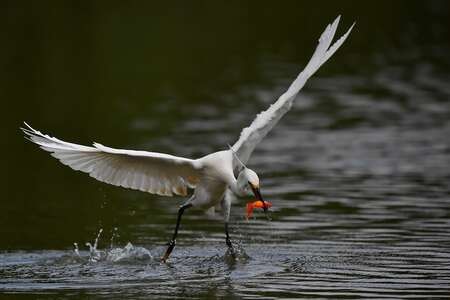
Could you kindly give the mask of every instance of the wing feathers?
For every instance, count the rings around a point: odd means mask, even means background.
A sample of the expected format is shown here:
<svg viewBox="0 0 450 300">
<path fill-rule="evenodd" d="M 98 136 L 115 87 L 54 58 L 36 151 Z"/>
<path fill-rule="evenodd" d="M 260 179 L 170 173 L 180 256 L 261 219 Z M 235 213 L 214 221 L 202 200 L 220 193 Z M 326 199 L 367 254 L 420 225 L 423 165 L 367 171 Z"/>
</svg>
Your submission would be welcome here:
<svg viewBox="0 0 450 300">
<path fill-rule="evenodd" d="M 304 69 L 289 87 L 287 91 L 279 97 L 277 101 L 270 106 L 267 110 L 259 113 L 250 126 L 243 129 L 237 142 L 232 147 L 233 150 L 245 165 L 257 144 L 261 141 L 276 124 L 287 111 L 289 111 L 296 96 L 303 87 L 306 82 L 320 67 L 324 63 L 331 57 L 344 42 L 353 28 L 354 24 L 349 28 L 347 32 L 330 47 L 340 20 L 340 15 L 331 24 L 327 26 L 319 38 L 319 42 L 310 60 Z M 236 160 L 233 163 L 234 168 L 238 168 L 240 165 Z"/>
<path fill-rule="evenodd" d="M 305 68 L 303 72 L 308 75 L 308 78 L 313 75 L 320 65 L 320 61 L 321 61 L 325 53 L 330 46 L 340 20 L 340 16 L 338 16 L 331 25 L 328 25 L 324 31 L 319 39 L 319 43 L 309 62 Z"/>
<path fill-rule="evenodd" d="M 198 161 L 161 153 L 120 149 L 111 148 L 95 142 L 91 147 L 66 142 L 44 134 L 34 129 L 25 123 L 26 128 L 22 128 L 26 138 L 36 144 L 66 165 L 73 169 L 87 173 L 92 177 L 100 181 L 114 185 L 166 196 L 179 195 L 186 196 L 188 187 L 193 188 L 201 175 L 202 167 Z"/>
<path fill-rule="evenodd" d="M 325 56 L 322 61 L 321 65 L 325 63 L 339 48 L 345 41 L 349 35 L 356 23 L 353 23 L 351 26 L 344 35 L 339 38 L 327 51 L 325 54 Z"/>
</svg>

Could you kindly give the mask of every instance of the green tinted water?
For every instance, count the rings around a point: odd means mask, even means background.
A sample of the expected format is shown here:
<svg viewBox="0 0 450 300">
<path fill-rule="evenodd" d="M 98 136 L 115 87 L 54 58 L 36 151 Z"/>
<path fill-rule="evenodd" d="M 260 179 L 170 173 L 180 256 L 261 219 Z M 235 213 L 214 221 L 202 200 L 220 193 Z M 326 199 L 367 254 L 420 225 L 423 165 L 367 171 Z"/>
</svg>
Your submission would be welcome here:
<svg viewBox="0 0 450 300">
<path fill-rule="evenodd" d="M 2 4 L 1 16 L 4 32 L 0 49 L 1 74 L 0 95 L 4 114 L 1 121 L 3 170 L 1 174 L 0 233 L 0 297 L 49 298 L 57 297 L 154 298 L 279 298 L 284 297 L 359 298 L 429 296 L 449 295 L 450 221 L 450 165 L 449 8 L 445 1 L 416 2 L 406 1 L 306 3 L 289 1 L 279 3 L 254 1 L 244 3 L 174 2 L 169 4 L 106 2 L 85 3 L 57 2 L 22 3 L 13 1 Z M 161 254 L 173 228 L 177 207 L 184 199 L 159 197 L 105 185 L 62 165 L 23 139 L 18 129 L 24 119 L 37 128 L 68 141 L 87 144 L 94 140 L 113 147 L 159 151 L 194 158 L 226 147 L 253 118 L 277 98 L 306 63 L 324 26 L 340 13 L 343 17 L 338 35 L 356 19 L 357 27 L 341 50 L 311 80 L 297 100 L 295 107 L 256 150 L 249 165 L 260 174 L 264 196 L 273 203 L 272 223 L 260 216 L 249 222 L 244 221 L 245 199 L 233 206 L 232 235 L 249 257 L 234 264 L 226 258 L 222 222 L 209 220 L 199 212 L 186 213 L 171 265 L 163 265 L 150 258 L 113 262 L 106 260 L 88 263 L 85 242 L 92 241 L 101 227 L 104 231 L 98 245 L 101 250 L 109 249 L 111 235 L 117 227 L 116 247 L 124 247 L 128 242 L 148 250 L 156 258 Z M 72 253 L 73 243 L 78 243 L 82 260 Z"/>
</svg>

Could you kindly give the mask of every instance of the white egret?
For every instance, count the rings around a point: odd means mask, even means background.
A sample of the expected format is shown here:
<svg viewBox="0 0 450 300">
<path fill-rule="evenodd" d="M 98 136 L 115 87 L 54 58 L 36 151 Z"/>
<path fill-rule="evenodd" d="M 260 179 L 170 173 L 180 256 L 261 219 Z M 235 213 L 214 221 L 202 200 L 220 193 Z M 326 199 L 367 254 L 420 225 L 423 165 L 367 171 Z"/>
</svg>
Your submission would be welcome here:
<svg viewBox="0 0 450 300">
<path fill-rule="evenodd" d="M 344 42 L 353 28 L 354 23 L 341 38 L 331 45 L 340 19 L 339 15 L 333 23 L 328 25 L 320 37 L 318 44 L 309 62 L 284 94 L 266 110 L 257 115 L 249 127 L 243 129 L 237 142 L 232 146 L 224 150 L 213 153 L 197 159 L 189 159 L 161 153 L 119 149 L 112 148 L 96 143 L 91 146 L 87 146 L 66 142 L 44 134 L 34 129 L 25 122 L 26 128 L 21 128 L 28 139 L 35 143 L 72 169 L 81 171 L 100 181 L 114 185 L 160 195 L 169 196 L 177 195 L 188 196 L 188 188 L 194 189 L 192 195 L 179 209 L 174 233 L 168 245 L 167 250 L 161 260 L 165 262 L 169 257 L 175 245 L 178 231 L 183 213 L 187 208 L 194 207 L 209 210 L 221 205 L 224 215 L 226 243 L 233 254 L 233 248 L 228 231 L 228 225 L 231 203 L 238 196 L 245 196 L 253 193 L 258 200 L 262 201 L 264 211 L 268 211 L 260 192 L 260 182 L 257 174 L 245 166 L 257 144 L 261 141 L 291 107 L 296 96 L 306 82 L 335 52 Z"/>
</svg>

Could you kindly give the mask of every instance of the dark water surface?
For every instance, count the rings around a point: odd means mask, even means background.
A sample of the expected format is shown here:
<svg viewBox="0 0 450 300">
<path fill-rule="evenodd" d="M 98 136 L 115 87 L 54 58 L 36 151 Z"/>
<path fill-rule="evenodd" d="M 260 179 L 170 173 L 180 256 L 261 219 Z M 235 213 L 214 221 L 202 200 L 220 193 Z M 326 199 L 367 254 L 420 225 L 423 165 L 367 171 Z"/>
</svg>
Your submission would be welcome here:
<svg viewBox="0 0 450 300">
<path fill-rule="evenodd" d="M 450 9 L 446 1 L 325 2 L 320 4 L 297 2 L 177 2 L 165 5 L 118 2 L 36 2 L 27 4 L 13 1 L 1 4 L 2 28 L 6 28 L 1 53 L 2 153 L 0 216 L 0 298 L 32 299 L 93 297 L 106 299 L 249 298 L 446 298 L 450 296 Z M 292 110 L 254 152 L 249 166 L 259 173 L 265 198 L 273 203 L 272 221 L 268 222 L 260 212 L 249 222 L 244 220 L 245 198 L 232 207 L 232 235 L 241 253 L 235 261 L 226 252 L 222 222 L 194 211 L 186 213 L 171 263 L 161 265 L 159 258 L 172 231 L 178 206 L 185 199 L 160 197 L 106 185 L 67 168 L 23 139 L 18 129 L 24 119 L 37 128 L 68 141 L 87 144 L 94 140 L 115 147 L 166 152 L 194 158 L 223 148 L 236 140 L 241 129 L 279 96 L 306 63 L 324 26 L 341 12 L 343 18 L 338 35 L 356 19 L 358 25 L 346 43 L 306 86 Z M 90 252 L 86 242 L 92 242 L 101 228 L 97 251 Z M 73 252 L 73 243 L 78 243 L 79 253 Z"/>
</svg>

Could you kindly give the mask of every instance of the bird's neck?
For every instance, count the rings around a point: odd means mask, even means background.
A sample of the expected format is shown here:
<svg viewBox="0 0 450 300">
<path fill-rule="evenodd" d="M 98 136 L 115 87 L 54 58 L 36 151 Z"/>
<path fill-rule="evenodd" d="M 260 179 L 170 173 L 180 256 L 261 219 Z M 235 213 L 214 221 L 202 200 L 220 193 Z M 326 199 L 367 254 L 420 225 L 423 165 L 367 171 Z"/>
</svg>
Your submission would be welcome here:
<svg viewBox="0 0 450 300">
<path fill-rule="evenodd" d="M 241 197 L 245 196 L 245 192 L 239 187 L 238 182 L 234 176 L 233 176 L 229 183 L 228 184 L 232 192 L 236 195 L 240 197 Z"/>
</svg>

